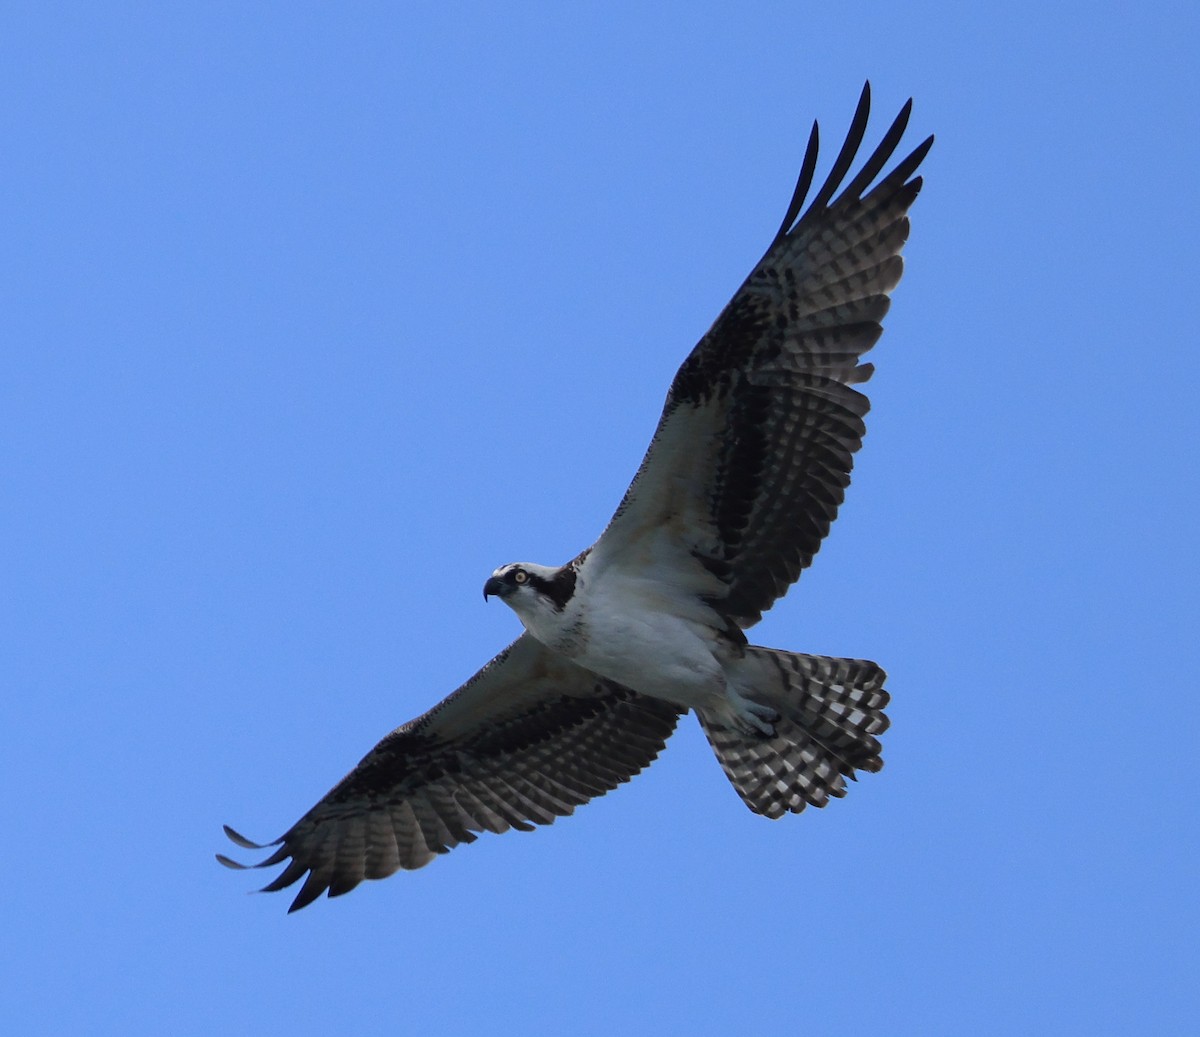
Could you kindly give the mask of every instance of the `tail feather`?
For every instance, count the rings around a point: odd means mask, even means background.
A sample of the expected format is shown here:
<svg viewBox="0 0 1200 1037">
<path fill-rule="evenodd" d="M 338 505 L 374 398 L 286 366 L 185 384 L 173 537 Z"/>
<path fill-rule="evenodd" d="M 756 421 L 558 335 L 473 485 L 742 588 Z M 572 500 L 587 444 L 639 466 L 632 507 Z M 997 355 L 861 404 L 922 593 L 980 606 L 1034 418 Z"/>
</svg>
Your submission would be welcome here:
<svg viewBox="0 0 1200 1037">
<path fill-rule="evenodd" d="M 773 708 L 780 714 L 773 736 L 747 732 L 731 710 L 718 707 L 697 710 L 701 725 L 730 782 L 750 809 L 773 819 L 809 806 L 824 807 L 831 797 L 845 796 L 847 776 L 853 780 L 857 770 L 877 772 L 882 766 L 879 736 L 890 723 L 882 711 L 890 699 L 883 686 L 886 674 L 870 661 L 795 654 L 751 646 L 733 674 L 741 694 L 750 701 Z"/>
</svg>

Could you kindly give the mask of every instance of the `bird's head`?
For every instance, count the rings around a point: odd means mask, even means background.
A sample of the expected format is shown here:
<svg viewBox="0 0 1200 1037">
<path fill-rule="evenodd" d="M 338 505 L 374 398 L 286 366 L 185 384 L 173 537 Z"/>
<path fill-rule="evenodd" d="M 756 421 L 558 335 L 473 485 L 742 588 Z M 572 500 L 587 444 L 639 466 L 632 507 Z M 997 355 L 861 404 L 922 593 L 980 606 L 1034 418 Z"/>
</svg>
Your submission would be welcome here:
<svg viewBox="0 0 1200 1037">
<path fill-rule="evenodd" d="M 485 600 L 492 596 L 499 597 L 524 620 L 547 610 L 560 612 L 574 592 L 576 577 L 574 569 L 568 566 L 551 567 L 528 563 L 511 563 L 496 569 L 484 585 L 483 592 Z"/>
</svg>

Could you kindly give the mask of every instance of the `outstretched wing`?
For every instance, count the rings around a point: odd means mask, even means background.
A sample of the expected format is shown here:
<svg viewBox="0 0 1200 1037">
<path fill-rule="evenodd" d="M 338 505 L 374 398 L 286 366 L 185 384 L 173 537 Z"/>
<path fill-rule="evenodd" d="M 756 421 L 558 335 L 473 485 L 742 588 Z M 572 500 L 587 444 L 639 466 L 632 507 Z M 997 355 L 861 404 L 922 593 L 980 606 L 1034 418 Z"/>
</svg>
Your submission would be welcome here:
<svg viewBox="0 0 1200 1037">
<path fill-rule="evenodd" d="M 867 127 L 870 84 L 864 89 L 848 135 L 825 182 L 800 216 L 817 161 L 818 131 L 814 123 L 796 190 L 771 247 L 676 374 L 652 443 L 634 481 L 587 564 L 597 574 L 607 566 L 639 568 L 650 558 L 669 559 L 679 578 L 711 600 L 742 627 L 753 625 L 811 562 L 839 509 L 864 432 L 868 398 L 851 387 L 870 378 L 873 368 L 859 360 L 879 339 L 882 320 L 902 271 L 901 249 L 909 234 L 908 210 L 921 188 L 921 178 L 912 176 L 934 140 L 930 136 L 867 192 L 893 154 L 906 128 L 911 106 L 908 102 L 857 174 L 832 201 L 851 167 Z"/>
<path fill-rule="evenodd" d="M 256 867 L 287 866 L 263 891 L 279 891 L 308 874 L 289 910 L 301 909 L 328 890 L 330 897 L 346 893 L 365 879 L 383 878 L 401 868 L 416 869 L 483 831 L 527 830 L 573 812 L 575 807 L 624 783 L 654 760 L 674 729 L 681 709 L 605 680 L 552 653 L 525 634 L 437 707 L 386 736 L 354 769 L 275 843 L 260 846 L 226 826 L 229 839 L 248 849 L 278 848 Z M 248 867 L 219 854 L 218 861 L 234 869 Z"/>
</svg>

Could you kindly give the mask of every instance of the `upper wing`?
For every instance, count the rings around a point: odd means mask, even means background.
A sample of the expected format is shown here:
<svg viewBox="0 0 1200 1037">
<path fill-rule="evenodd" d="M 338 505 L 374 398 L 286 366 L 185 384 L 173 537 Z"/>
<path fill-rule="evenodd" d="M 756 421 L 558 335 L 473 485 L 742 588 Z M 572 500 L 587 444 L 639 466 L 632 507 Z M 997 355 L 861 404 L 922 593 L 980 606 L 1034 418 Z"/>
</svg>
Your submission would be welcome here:
<svg viewBox="0 0 1200 1037">
<path fill-rule="evenodd" d="M 651 557 L 673 559 L 675 572 L 743 627 L 754 624 L 810 563 L 838 510 L 864 430 L 869 401 L 851 386 L 869 379 L 873 367 L 858 361 L 876 342 L 903 265 L 899 253 L 909 233 L 908 211 L 922 184 L 913 174 L 934 141 L 931 136 L 892 169 L 871 192 L 863 194 L 893 155 L 907 124 L 912 101 L 906 104 L 876 149 L 834 202 L 830 201 L 850 169 L 865 132 L 870 94 L 866 85 L 848 135 L 825 182 L 801 216 L 816 164 L 819 134 L 814 123 L 796 190 L 775 240 L 707 334 L 683 363 L 671 386 L 660 423 L 637 476 L 589 560 L 590 568 L 641 567 Z"/>
<path fill-rule="evenodd" d="M 602 679 L 551 652 L 526 633 L 434 709 L 387 735 L 357 766 L 274 844 L 257 845 L 226 826 L 226 833 L 237 844 L 252 849 L 279 848 L 254 868 L 290 863 L 263 891 L 281 890 L 309 873 L 289 910 L 301 909 L 328 889 L 330 897 L 348 892 L 363 880 L 387 877 L 399 868 L 419 868 L 460 843 L 471 842 L 479 831 L 529 830 L 536 824 L 547 824 L 631 778 L 657 757 L 683 710 Z M 247 867 L 218 854 L 220 862 L 234 868 Z"/>
</svg>

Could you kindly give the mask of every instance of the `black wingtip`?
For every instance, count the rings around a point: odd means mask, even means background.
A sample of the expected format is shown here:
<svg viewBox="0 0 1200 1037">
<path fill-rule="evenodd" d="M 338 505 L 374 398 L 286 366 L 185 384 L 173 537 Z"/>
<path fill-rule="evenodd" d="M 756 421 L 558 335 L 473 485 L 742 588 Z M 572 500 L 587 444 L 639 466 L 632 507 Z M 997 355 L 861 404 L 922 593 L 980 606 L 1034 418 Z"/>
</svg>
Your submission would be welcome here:
<svg viewBox="0 0 1200 1037">
<path fill-rule="evenodd" d="M 274 845 L 278 845 L 278 841 L 267 844 L 261 844 L 247 838 L 226 824 L 222 826 L 226 837 L 232 842 L 245 849 L 254 850 L 264 850 Z"/>
<path fill-rule="evenodd" d="M 818 123 L 814 121 L 796 187 L 780 227 L 767 251 L 767 255 L 811 214 L 820 212 L 829 206 L 851 167 L 864 138 L 870 113 L 871 85 L 868 79 L 864 84 L 845 140 L 824 183 L 806 207 L 805 199 L 812 184 L 817 158 L 819 139 Z M 910 96 L 904 103 L 881 140 L 858 173 L 843 189 L 839 199 L 860 199 L 894 153 L 908 125 L 913 107 L 913 100 Z M 931 135 L 899 163 L 878 186 L 893 191 L 913 174 L 933 144 L 935 138 Z"/>
<path fill-rule="evenodd" d="M 799 216 L 814 176 L 819 150 L 819 123 L 814 119 L 808 140 L 802 165 L 793 194 L 779 228 L 767 252 L 786 237 Z"/>
<path fill-rule="evenodd" d="M 848 172 L 863 140 L 869 119 L 871 94 L 869 81 L 865 84 L 845 139 L 822 186 L 808 207 L 810 212 L 820 211 L 826 207 Z"/>
<path fill-rule="evenodd" d="M 923 141 L 890 172 L 879 184 L 875 190 L 887 191 L 896 189 L 902 184 L 907 184 L 914 193 L 919 192 L 923 180 L 919 177 L 909 180 L 923 161 L 934 142 L 934 136 L 930 135 Z"/>
<path fill-rule="evenodd" d="M 310 872 L 288 909 L 288 914 L 293 913 L 311 904 L 329 889 L 328 883 L 322 878 L 318 877 L 317 873 Z"/>
</svg>

